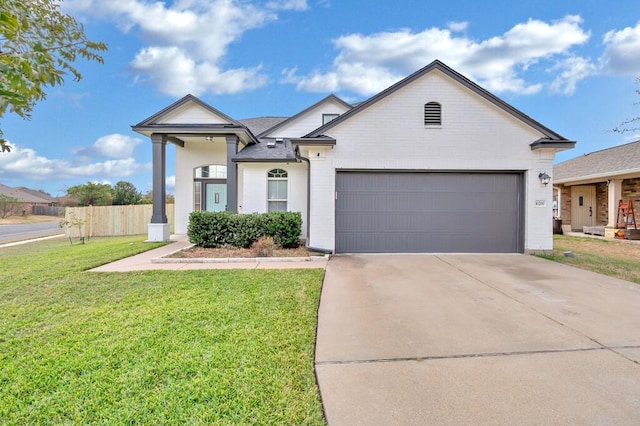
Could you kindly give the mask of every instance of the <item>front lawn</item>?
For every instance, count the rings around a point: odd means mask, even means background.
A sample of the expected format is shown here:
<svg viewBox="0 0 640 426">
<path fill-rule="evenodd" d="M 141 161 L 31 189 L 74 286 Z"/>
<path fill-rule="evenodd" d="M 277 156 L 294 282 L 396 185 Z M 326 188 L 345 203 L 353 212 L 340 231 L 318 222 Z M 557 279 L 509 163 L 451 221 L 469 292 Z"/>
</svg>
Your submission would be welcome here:
<svg viewBox="0 0 640 426">
<path fill-rule="evenodd" d="M 539 255 L 545 258 L 622 279 L 640 284 L 640 243 L 626 241 L 584 237 L 577 237 L 558 235 L 554 235 L 554 247 L 553 254 Z M 573 252 L 573 257 L 565 257 L 564 252 Z"/>
<path fill-rule="evenodd" d="M 0 250 L 0 424 L 324 424 L 313 368 L 313 357 L 317 312 L 323 271 L 316 269 L 279 271 L 267 270 L 237 270 L 153 271 L 125 273 L 104 273 L 84 272 L 89 268 L 154 247 L 138 237 L 91 239 L 87 244 L 71 244 L 66 240 L 49 240 Z"/>
</svg>

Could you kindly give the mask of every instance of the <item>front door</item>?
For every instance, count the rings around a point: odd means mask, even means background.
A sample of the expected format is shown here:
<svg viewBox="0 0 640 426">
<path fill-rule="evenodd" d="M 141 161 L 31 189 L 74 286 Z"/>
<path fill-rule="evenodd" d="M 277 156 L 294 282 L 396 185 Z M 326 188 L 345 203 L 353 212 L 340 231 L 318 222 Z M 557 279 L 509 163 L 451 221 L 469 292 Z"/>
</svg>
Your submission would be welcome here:
<svg viewBox="0 0 640 426">
<path fill-rule="evenodd" d="M 596 211 L 595 198 L 596 200 L 595 192 L 596 193 L 594 185 L 584 185 L 580 186 L 572 186 L 571 199 L 572 210 L 571 217 L 571 224 L 572 230 L 582 232 L 584 226 L 591 226 L 595 225 Z"/>
<path fill-rule="evenodd" d="M 227 185 L 218 183 L 205 183 L 204 200 L 204 206 L 203 210 L 207 211 L 216 212 L 225 211 L 227 202 Z"/>
</svg>

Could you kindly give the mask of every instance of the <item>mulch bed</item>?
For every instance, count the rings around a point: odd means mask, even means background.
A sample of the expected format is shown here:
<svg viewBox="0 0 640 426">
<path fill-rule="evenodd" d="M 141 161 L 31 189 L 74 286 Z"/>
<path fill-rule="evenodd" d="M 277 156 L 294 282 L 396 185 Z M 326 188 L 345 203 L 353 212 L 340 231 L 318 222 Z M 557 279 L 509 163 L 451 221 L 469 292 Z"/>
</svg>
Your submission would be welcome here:
<svg viewBox="0 0 640 426">
<path fill-rule="evenodd" d="M 175 258 L 251 258 L 258 257 L 255 250 L 229 247 L 230 248 L 211 248 L 194 247 L 178 252 L 166 257 Z M 309 253 L 305 247 L 300 247 L 293 249 L 274 249 L 272 255 L 268 257 L 308 257 Z"/>
</svg>

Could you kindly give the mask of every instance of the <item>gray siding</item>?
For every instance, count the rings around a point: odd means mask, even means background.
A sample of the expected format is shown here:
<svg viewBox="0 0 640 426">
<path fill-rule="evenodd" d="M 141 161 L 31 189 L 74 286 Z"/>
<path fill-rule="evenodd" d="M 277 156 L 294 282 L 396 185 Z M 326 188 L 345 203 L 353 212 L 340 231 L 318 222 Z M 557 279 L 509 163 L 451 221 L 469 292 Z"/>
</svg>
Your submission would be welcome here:
<svg viewBox="0 0 640 426">
<path fill-rule="evenodd" d="M 440 173 L 343 171 L 336 174 L 336 253 L 356 252 L 360 253 L 391 252 L 451 252 L 494 253 L 523 252 L 523 228 L 522 175 L 518 173 Z"/>
</svg>

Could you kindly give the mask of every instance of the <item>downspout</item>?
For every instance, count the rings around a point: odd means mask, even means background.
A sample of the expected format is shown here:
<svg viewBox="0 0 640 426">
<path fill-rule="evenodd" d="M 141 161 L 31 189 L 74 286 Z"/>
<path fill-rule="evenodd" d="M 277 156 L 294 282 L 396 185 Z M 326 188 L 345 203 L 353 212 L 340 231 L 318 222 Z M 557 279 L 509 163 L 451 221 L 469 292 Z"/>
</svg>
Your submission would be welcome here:
<svg viewBox="0 0 640 426">
<path fill-rule="evenodd" d="M 328 249 L 316 248 L 309 246 L 310 236 L 310 197 L 311 189 L 310 168 L 311 168 L 309 159 L 300 155 L 299 146 L 296 145 L 294 152 L 297 160 L 302 161 L 307 163 L 307 207 L 306 205 L 307 213 L 307 219 L 306 223 L 307 233 L 307 249 L 314 252 L 328 254 L 333 254 L 333 251 Z"/>
<path fill-rule="evenodd" d="M 299 150 L 299 146 L 296 146 L 294 151 L 296 159 L 307 163 L 307 184 L 306 215 L 307 221 L 306 219 L 307 242 L 307 248 L 310 240 L 310 187 L 311 189 L 310 182 L 310 159 L 301 156 Z"/>
</svg>

